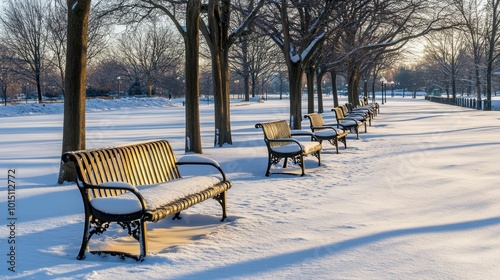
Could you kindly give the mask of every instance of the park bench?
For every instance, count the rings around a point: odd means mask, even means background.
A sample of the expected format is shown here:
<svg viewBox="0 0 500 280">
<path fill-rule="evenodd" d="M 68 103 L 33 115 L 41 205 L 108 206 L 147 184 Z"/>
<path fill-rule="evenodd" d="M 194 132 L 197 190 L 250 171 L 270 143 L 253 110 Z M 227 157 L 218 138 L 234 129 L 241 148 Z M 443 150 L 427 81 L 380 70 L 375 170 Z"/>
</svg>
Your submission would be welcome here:
<svg viewBox="0 0 500 280">
<path fill-rule="evenodd" d="M 365 130 L 365 134 L 367 131 L 367 127 L 366 120 L 363 119 L 358 116 L 354 116 L 348 117 L 344 114 L 344 110 L 343 108 L 339 106 L 332 109 L 332 110 L 335 114 L 336 119 L 337 123 L 341 124 L 347 129 L 356 133 L 356 139 L 359 139 L 359 128 L 360 126 L 364 126 Z"/>
<path fill-rule="evenodd" d="M 357 120 L 364 121 L 368 122 L 369 126 L 371 126 L 371 121 L 373 117 L 373 115 L 372 111 L 366 108 L 362 108 L 356 107 L 351 103 L 345 103 L 347 104 L 341 106 L 343 110 L 344 114 L 344 116 L 349 118 L 353 118 Z"/>
<path fill-rule="evenodd" d="M 341 124 L 325 124 L 322 115 L 318 113 L 312 113 L 304 116 L 305 118 L 309 119 L 310 125 L 311 130 L 320 142 L 325 140 L 331 143 L 336 149 L 337 154 L 339 153 L 339 149 L 338 144 L 339 142 L 343 143 L 345 148 L 347 148 L 346 139 L 347 133 L 348 135 L 348 130 Z"/>
<path fill-rule="evenodd" d="M 372 116 L 377 116 L 377 115 L 380 111 L 380 106 L 379 104 L 375 102 L 369 103 L 367 98 L 364 98 L 360 100 L 360 106 L 356 107 L 359 108 L 364 108 L 368 109 L 372 112 Z"/>
<path fill-rule="evenodd" d="M 322 147 L 321 143 L 313 133 L 308 131 L 296 130 L 292 131 L 285 120 L 280 120 L 268 122 L 258 123 L 254 126 L 257 128 L 262 128 L 264 135 L 264 140 L 266 144 L 268 152 L 268 163 L 265 176 L 269 176 L 271 173 L 271 166 L 277 164 L 284 158 L 283 168 L 287 167 L 288 158 L 301 167 L 301 176 L 305 175 L 305 170 L 304 157 L 310 155 L 315 156 L 318 160 L 318 167 L 321 162 L 320 155 Z M 298 136 L 307 136 L 310 140 L 295 139 Z M 282 172 L 281 174 L 291 174 Z"/>
<path fill-rule="evenodd" d="M 139 256 L 121 252 L 96 251 L 90 253 L 118 255 L 122 258 L 130 257 L 142 262 L 148 251 L 146 222 L 157 222 L 173 215 L 173 219 L 180 219 L 180 212 L 206 199 L 213 198 L 222 206 L 222 220 L 226 219 L 226 191 L 233 185 L 227 180 L 223 171 L 217 162 L 208 158 L 196 155 L 188 155 L 181 158 L 177 161 L 168 140 L 154 140 L 117 147 L 69 152 L 62 154 L 62 161 L 67 162 L 72 162 L 76 169 L 78 177 L 76 183 L 81 194 L 85 213 L 85 225 L 81 247 L 76 259 L 83 259 L 90 240 L 94 234 L 101 234 L 105 232 L 111 223 L 116 223 L 128 230 L 128 234 L 139 242 L 140 250 Z M 188 164 L 212 166 L 217 176 L 208 175 L 198 176 L 182 177 L 178 166 Z"/>
</svg>

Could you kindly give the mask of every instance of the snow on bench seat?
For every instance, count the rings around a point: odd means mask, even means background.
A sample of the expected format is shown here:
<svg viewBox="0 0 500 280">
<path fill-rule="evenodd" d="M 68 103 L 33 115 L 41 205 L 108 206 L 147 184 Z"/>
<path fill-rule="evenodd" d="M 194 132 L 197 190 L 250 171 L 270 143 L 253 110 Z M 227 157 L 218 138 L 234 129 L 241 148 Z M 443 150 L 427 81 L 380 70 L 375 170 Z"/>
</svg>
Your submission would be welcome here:
<svg viewBox="0 0 500 280">
<path fill-rule="evenodd" d="M 153 210 L 159 208 L 164 205 L 171 203 L 190 195 L 198 193 L 211 187 L 220 182 L 220 178 L 208 176 L 195 176 L 175 180 L 157 184 L 141 186 L 139 192 L 143 197 L 146 203 L 147 209 Z M 127 214 L 137 212 L 142 210 L 141 203 L 133 193 L 129 192 L 118 196 L 108 197 L 100 197 L 92 199 L 91 203 L 94 208 L 102 212 L 110 214 Z M 112 187 L 116 185 L 122 187 L 126 186 L 132 188 L 136 188 L 128 183 L 120 182 L 107 182 L 100 186 Z"/>
</svg>

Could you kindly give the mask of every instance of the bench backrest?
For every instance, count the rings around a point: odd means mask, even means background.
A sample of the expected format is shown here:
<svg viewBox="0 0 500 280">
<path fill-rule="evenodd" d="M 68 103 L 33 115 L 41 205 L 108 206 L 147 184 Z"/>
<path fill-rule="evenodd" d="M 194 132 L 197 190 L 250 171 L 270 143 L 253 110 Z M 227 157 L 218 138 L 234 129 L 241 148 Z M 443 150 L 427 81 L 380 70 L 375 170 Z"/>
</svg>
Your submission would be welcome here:
<svg viewBox="0 0 500 280">
<path fill-rule="evenodd" d="M 337 120 L 338 122 L 339 120 L 344 118 L 344 116 L 345 116 L 342 108 L 340 107 L 336 107 L 332 109 L 332 112 L 333 110 L 336 116 Z"/>
<path fill-rule="evenodd" d="M 348 103 L 345 104 L 340 106 L 338 106 L 342 109 L 344 116 L 345 116 L 350 113 L 350 111 L 348 107 Z"/>
<path fill-rule="evenodd" d="M 310 127 L 313 131 L 315 128 L 324 126 L 324 121 L 322 115 L 318 113 L 311 113 L 304 116 L 309 119 L 310 123 Z"/>
<path fill-rule="evenodd" d="M 112 182 L 117 181 L 126 182 L 136 186 L 160 183 L 175 179 L 180 177 L 180 173 L 176 165 L 176 158 L 168 141 L 164 140 L 151 141 L 117 147 L 78 151 L 65 153 L 62 158 L 65 162 L 72 161 L 75 165 L 79 180 L 85 184 L 95 185 L 99 185 L 106 182 Z M 117 194 L 96 194 L 93 196 L 108 196 Z"/>
<path fill-rule="evenodd" d="M 258 123 L 254 126 L 257 128 L 262 128 L 264 135 L 264 139 L 268 147 L 273 147 L 282 146 L 288 144 L 287 142 L 269 142 L 268 140 L 288 138 L 292 138 L 290 128 L 288 124 L 285 120 L 280 120 L 276 121 Z"/>
</svg>

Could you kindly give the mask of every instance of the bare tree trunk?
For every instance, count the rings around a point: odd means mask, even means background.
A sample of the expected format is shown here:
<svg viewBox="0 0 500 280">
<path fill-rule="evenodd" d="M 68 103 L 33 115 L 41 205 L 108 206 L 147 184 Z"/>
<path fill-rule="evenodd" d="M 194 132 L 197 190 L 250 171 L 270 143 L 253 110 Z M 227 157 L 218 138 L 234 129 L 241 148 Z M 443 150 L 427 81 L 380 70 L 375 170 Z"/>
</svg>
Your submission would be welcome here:
<svg viewBox="0 0 500 280">
<path fill-rule="evenodd" d="M 1 84 L 3 84 L 2 92 L 4 101 L 4 105 L 7 106 L 7 89 L 8 87 L 6 83 L 5 82 Z"/>
<path fill-rule="evenodd" d="M 368 81 L 365 79 L 364 78 L 363 85 L 363 89 L 364 93 L 363 95 L 365 99 L 368 99 Z"/>
<path fill-rule="evenodd" d="M 282 100 L 283 96 L 283 78 L 281 74 L 280 76 L 280 100 Z"/>
<path fill-rule="evenodd" d="M 337 74 L 335 70 L 330 70 L 332 89 L 333 105 L 334 107 L 338 107 L 339 105 L 338 97 L 337 84 Z"/>
<path fill-rule="evenodd" d="M 491 110 L 492 85 L 492 81 L 493 65 L 494 61 L 499 55 L 495 55 L 496 43 L 498 44 L 498 29 L 500 25 L 500 20 L 499 16 L 500 10 L 500 0 L 490 1 L 491 16 L 491 31 L 488 39 L 489 41 L 487 54 L 486 87 L 486 102 L 484 110 Z"/>
<path fill-rule="evenodd" d="M 250 83 L 250 76 L 249 78 L 250 72 L 249 66 L 250 66 L 248 54 L 248 50 L 249 44 L 248 40 L 243 40 L 241 43 L 243 66 L 243 71 L 244 91 L 244 100 L 248 102 L 250 99 L 250 86 L 249 81 Z"/>
<path fill-rule="evenodd" d="M 255 91 L 256 93 L 257 84 L 256 77 L 257 76 L 253 75 L 251 77 L 251 82 L 252 86 L 251 87 L 252 97 L 254 98 L 256 96 Z"/>
<path fill-rule="evenodd" d="M 358 106 L 360 102 L 359 101 L 359 81 L 360 83 L 359 67 L 352 65 L 348 67 L 348 102 L 353 104 L 354 106 Z"/>
<path fill-rule="evenodd" d="M 289 86 L 290 90 L 289 94 L 290 100 L 290 125 L 291 129 L 301 129 L 302 115 L 302 86 L 301 79 L 302 81 L 303 70 L 299 63 L 294 63 L 290 61 L 288 63 Z"/>
<path fill-rule="evenodd" d="M 318 113 L 322 113 L 324 112 L 323 103 L 323 97 L 322 80 L 324 73 L 323 71 L 319 70 L 317 70 L 316 73 L 316 81 L 318 100 Z"/>
<path fill-rule="evenodd" d="M 308 113 L 314 113 L 314 80 L 315 68 L 313 64 L 309 62 L 309 66 L 305 68 L 307 69 L 306 70 L 307 90 L 308 96 Z"/>
<path fill-rule="evenodd" d="M 481 90 L 481 81 L 479 61 L 476 61 L 475 66 L 475 84 L 477 100 L 476 105 L 476 109 L 480 110 L 481 108 L 482 95 Z"/>
<path fill-rule="evenodd" d="M 37 90 L 38 102 L 41 103 L 43 102 L 43 97 L 41 85 L 40 69 L 37 67 L 36 73 L 35 76 L 35 81 Z"/>
<path fill-rule="evenodd" d="M 88 22 L 90 10 L 90 0 L 81 0 L 76 2 L 73 0 L 67 0 L 68 9 L 67 48 L 66 62 L 65 91 L 63 137 L 62 152 L 85 149 L 85 109 L 86 71 Z M 73 165 L 61 163 L 61 165 L 58 182 L 71 181 L 76 180 L 76 174 Z"/>
<path fill-rule="evenodd" d="M 199 93 L 200 89 L 199 84 L 199 27 L 201 3 L 200 0 L 190 0 L 187 5 L 186 10 L 186 25 L 185 48 L 186 57 L 185 68 L 186 82 L 185 89 L 186 105 L 185 109 L 186 125 L 185 151 L 188 152 L 202 153 L 201 133 L 200 128 L 199 103 Z"/>
<path fill-rule="evenodd" d="M 245 74 L 244 79 L 243 77 L 244 87 L 244 100 L 246 101 L 250 101 L 250 78 L 248 74 Z"/>
<path fill-rule="evenodd" d="M 215 134 L 214 145 L 232 144 L 230 120 L 230 106 L 229 83 L 229 63 L 228 59 L 231 42 L 228 36 L 229 30 L 230 8 L 230 0 L 224 0 L 221 6 L 218 0 L 210 0 L 208 4 L 208 30 L 203 29 L 205 37 L 209 43 L 211 51 L 212 68 L 212 72 L 214 92 L 214 102 Z"/>
</svg>

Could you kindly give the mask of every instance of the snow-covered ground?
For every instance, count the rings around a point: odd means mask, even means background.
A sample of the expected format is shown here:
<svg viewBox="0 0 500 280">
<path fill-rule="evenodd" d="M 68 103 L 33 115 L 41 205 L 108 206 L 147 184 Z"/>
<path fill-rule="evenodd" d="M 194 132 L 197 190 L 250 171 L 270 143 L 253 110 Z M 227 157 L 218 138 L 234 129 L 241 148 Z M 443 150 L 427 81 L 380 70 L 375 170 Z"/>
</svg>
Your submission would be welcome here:
<svg viewBox="0 0 500 280">
<path fill-rule="evenodd" d="M 105 258 L 88 254 L 84 261 L 76 260 L 83 230 L 83 206 L 76 186 L 69 183 L 58 185 L 57 180 L 62 134 L 62 104 L 45 104 L 45 110 L 29 113 L 20 106 L 0 106 L 0 258 L 0 279 L 211 279 L 220 278 L 243 279 L 497 279 L 500 275 L 500 196 L 498 162 L 500 147 L 500 111 L 487 112 L 428 102 L 421 97 L 415 99 L 398 97 L 388 99 L 366 134 L 361 134 L 361 140 L 348 135 L 348 149 L 336 154 L 333 146 L 325 142 L 320 168 L 315 160 L 307 159 L 306 176 L 273 175 L 264 177 L 267 155 L 261 131 L 254 127 L 255 123 L 278 119 L 288 119 L 288 99 L 263 102 L 234 102 L 231 116 L 233 144 L 213 148 L 213 105 L 201 104 L 202 139 L 205 155 L 219 161 L 234 186 L 228 193 L 228 221 L 220 223 L 220 208 L 215 201 L 207 201 L 184 211 L 182 221 L 165 220 L 149 226 L 151 252 L 142 263 L 110 257 Z M 93 148 L 161 138 L 170 140 L 178 158 L 184 154 L 184 108 L 180 102 L 149 99 L 89 101 L 87 119 L 87 148 Z M 115 227 L 110 232 L 97 238 L 90 246 L 103 246 L 105 238 L 107 246 L 136 250 L 137 246 Z M 15 205 L 8 202 L 8 174 L 15 185 Z M 323 117 L 334 118 L 329 111 Z M 305 119 L 303 128 L 309 127 Z"/>
</svg>

